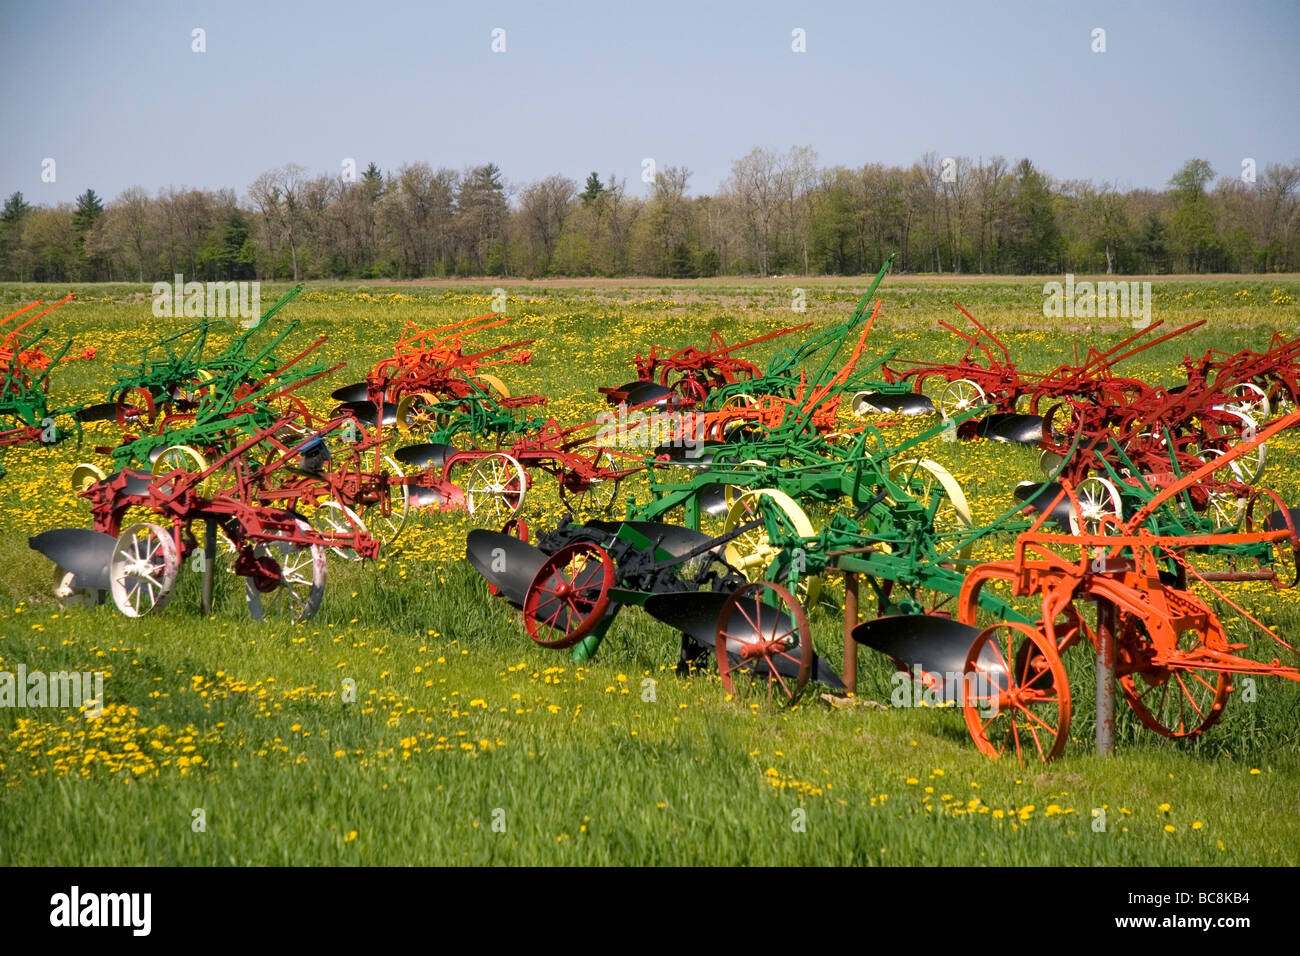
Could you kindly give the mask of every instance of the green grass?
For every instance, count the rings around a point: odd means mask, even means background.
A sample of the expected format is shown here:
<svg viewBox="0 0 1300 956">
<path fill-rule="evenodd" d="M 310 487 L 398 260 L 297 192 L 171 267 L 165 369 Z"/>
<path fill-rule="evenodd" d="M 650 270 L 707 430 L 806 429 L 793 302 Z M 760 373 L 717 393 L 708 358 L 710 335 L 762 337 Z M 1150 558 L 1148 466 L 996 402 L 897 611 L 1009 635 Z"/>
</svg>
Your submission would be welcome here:
<svg viewBox="0 0 1300 956">
<path fill-rule="evenodd" d="M 49 563 L 26 547 L 27 536 L 50 527 L 90 524 L 65 487 L 71 464 L 92 458 L 97 436 L 81 447 L 9 449 L 0 500 L 0 669 L 104 670 L 109 715 L 97 722 L 62 712 L 0 709 L 0 864 L 579 863 L 1296 865 L 1300 848 L 1300 687 L 1258 680 L 1253 703 L 1237 688 L 1222 724 L 1194 743 L 1171 743 L 1142 730 L 1121 706 L 1116 757 L 1091 755 L 1092 671 L 1088 653 L 1070 652 L 1075 715 L 1067 757 L 1046 767 L 989 763 L 974 750 L 959 711 L 878 706 L 832 709 L 810 693 L 794 711 L 751 710 L 725 698 L 716 675 L 673 676 L 676 637 L 635 608 L 621 614 L 595 662 L 579 669 L 564 655 L 531 646 L 514 611 L 492 598 L 462 559 L 465 518 L 419 515 L 395 553 L 368 567 L 332 561 L 325 606 L 305 627 L 278 630 L 249 620 L 239 588 L 225 581 L 210 619 L 198 614 L 198 575 L 186 571 L 172 605 L 157 617 L 128 621 L 110 606 L 61 611 L 48 600 Z M 547 393 L 561 421 L 583 421 L 601 408 L 594 387 L 631 379 L 629 356 L 651 344 L 702 344 L 713 327 L 733 341 L 793 322 L 841 319 L 857 300 L 853 281 L 718 282 L 547 289 L 506 283 L 515 323 L 484 338 L 489 342 L 535 337 L 533 364 L 501 372 L 515 390 Z M 1041 280 L 968 281 L 898 277 L 882 285 L 885 308 L 868 348 L 921 358 L 958 358 L 961 350 L 935 320 L 955 321 L 954 297 L 995 325 L 1023 366 L 1037 371 L 1071 359 L 1071 342 L 1109 346 L 1129 332 L 1123 322 L 1049 324 L 1041 315 Z M 1300 334 L 1300 280 L 1284 278 L 1155 282 L 1155 317 L 1209 326 L 1136 359 L 1130 373 L 1172 384 L 1184 350 L 1264 348 L 1273 329 Z M 359 300 L 355 286 L 319 285 L 284 311 L 304 323 L 298 341 L 329 333 L 328 358 L 350 364 L 334 378 L 349 382 L 389 349 L 406 318 L 428 327 L 488 311 L 491 290 L 426 286 L 371 289 L 378 301 Z M 51 396 L 59 405 L 99 398 L 114 371 L 175 325 L 154 320 L 135 286 L 86 286 L 49 324 L 100 354 L 56 373 Z M 925 451 L 957 473 L 983 521 L 1006 509 L 1014 482 L 1034 475 L 1034 454 L 991 445 L 932 444 Z M 1230 594 L 1295 644 L 1300 601 L 1257 585 L 1235 585 Z M 818 648 L 838 665 L 841 591 L 833 585 L 811 616 Z M 1290 434 L 1271 447 L 1266 484 L 1300 502 L 1300 481 L 1291 465 L 1300 443 Z M 888 705 L 890 668 L 863 651 L 861 697 Z M 544 484 L 528 506 L 543 527 L 560 509 Z M 0 285 L 0 306 L 57 290 Z M 810 289 L 808 314 L 782 308 L 794 284 Z M 1229 622 L 1259 658 L 1274 655 L 1247 626 Z M 1106 831 L 1094 830 L 1093 809 L 1106 807 Z M 207 829 L 193 830 L 194 809 L 203 808 Z M 331 383 L 310 393 L 323 409 Z M 355 681 L 355 701 L 344 701 L 344 680 Z M 917 425 L 889 429 L 901 442 Z"/>
</svg>

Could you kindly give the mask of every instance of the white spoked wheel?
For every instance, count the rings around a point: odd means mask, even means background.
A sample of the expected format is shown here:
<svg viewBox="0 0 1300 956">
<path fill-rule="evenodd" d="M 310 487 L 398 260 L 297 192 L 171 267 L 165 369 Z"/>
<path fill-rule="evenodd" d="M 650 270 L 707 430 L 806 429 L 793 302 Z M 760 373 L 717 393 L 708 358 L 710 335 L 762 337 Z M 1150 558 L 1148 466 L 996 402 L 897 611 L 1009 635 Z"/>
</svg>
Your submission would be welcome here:
<svg viewBox="0 0 1300 956">
<path fill-rule="evenodd" d="M 1254 484 L 1262 476 L 1266 462 L 1266 443 L 1262 442 L 1250 450 L 1235 458 L 1229 466 L 1236 477 L 1245 484 Z M 1242 411 L 1228 409 L 1242 420 L 1241 439 L 1243 443 L 1254 438 L 1258 430 L 1256 419 Z"/>
<path fill-rule="evenodd" d="M 320 504 L 312 516 L 312 525 L 318 531 L 336 534 L 351 534 L 355 532 L 368 533 L 367 526 L 354 510 L 336 500 L 329 500 Z M 345 560 L 358 561 L 362 558 L 351 547 L 337 547 L 332 546 L 328 549 Z"/>
<path fill-rule="evenodd" d="M 1248 502 L 1247 498 L 1237 496 L 1225 491 L 1210 491 L 1207 497 L 1206 513 L 1212 518 L 1215 532 L 1236 531 L 1244 519 Z"/>
<path fill-rule="evenodd" d="M 99 603 L 101 592 L 96 589 L 77 586 L 75 574 L 56 564 L 53 575 L 53 595 L 58 605 L 65 608 L 94 606 Z"/>
<path fill-rule="evenodd" d="M 1083 481 L 1075 488 L 1075 495 L 1078 501 L 1078 512 L 1070 508 L 1070 531 L 1076 535 L 1101 535 L 1106 521 L 1122 522 L 1122 499 L 1118 489 L 1111 480 L 1092 475 Z"/>
<path fill-rule="evenodd" d="M 605 513 L 612 507 L 619 493 L 621 479 L 597 477 L 591 480 L 582 491 L 570 490 L 561 479 L 560 490 L 561 496 L 566 506 L 575 513 Z M 591 457 L 592 467 L 597 472 L 610 472 L 618 470 L 618 464 L 610 452 L 598 445 L 580 446 L 575 450 L 578 454 Z"/>
<path fill-rule="evenodd" d="M 1228 389 L 1229 400 L 1219 407 L 1228 410 L 1243 413 L 1257 422 L 1269 420 L 1272 412 L 1271 404 L 1267 394 L 1261 387 L 1249 382 L 1242 382 Z"/>
<path fill-rule="evenodd" d="M 468 511 L 475 518 L 497 524 L 514 516 L 521 508 L 527 488 L 527 476 L 521 464 L 513 457 L 504 453 L 492 453 L 475 463 L 467 480 L 465 494 Z"/>
<path fill-rule="evenodd" d="M 272 590 L 263 591 L 252 576 L 246 579 L 246 596 L 250 614 L 256 621 L 275 620 L 300 623 L 312 618 L 320 608 L 325 588 L 327 567 L 325 547 L 319 544 L 303 545 L 292 543 L 269 542 L 255 546 L 253 555 L 260 560 L 272 559 L 279 566 L 279 578 Z M 312 528 L 306 521 L 299 521 L 299 527 L 306 532 Z"/>
<path fill-rule="evenodd" d="M 974 523 L 969 503 L 958 481 L 947 469 L 930 459 L 920 459 L 898 463 L 891 468 L 890 475 L 894 482 L 909 487 L 920 502 L 929 507 L 936 493 L 941 496 L 932 520 L 934 531 L 948 537 L 959 537 L 961 533 L 972 527 Z M 959 554 L 963 559 L 969 555 L 971 545 L 966 543 Z"/>
<path fill-rule="evenodd" d="M 376 448 L 361 454 L 359 466 L 365 473 L 385 475 L 387 479 L 386 488 L 388 507 L 386 514 L 381 502 L 365 507 L 362 513 L 369 527 L 377 535 L 384 546 L 391 545 L 400 534 L 406 522 L 410 507 L 410 491 L 408 485 L 402 481 L 404 474 L 399 464 L 389 456 L 380 454 Z"/>
<path fill-rule="evenodd" d="M 121 531 L 110 558 L 110 588 L 115 605 L 127 617 L 139 617 L 164 608 L 170 599 L 178 577 L 180 561 L 178 548 L 170 532 L 159 525 L 139 522 Z"/>
<path fill-rule="evenodd" d="M 736 498 L 729 509 L 724 522 L 723 535 L 731 533 L 735 528 L 763 517 L 763 498 L 778 510 L 778 519 L 792 536 L 810 538 L 816 536 L 816 532 L 809 517 L 793 499 L 779 490 L 768 488 L 748 491 Z M 724 554 L 727 563 L 753 582 L 765 580 L 773 562 L 782 558 L 782 549 L 773 544 L 764 525 L 758 525 L 732 539 L 726 546 Z M 797 577 L 795 595 L 806 608 L 815 604 L 822 587 L 821 577 L 816 575 Z"/>
<path fill-rule="evenodd" d="M 976 382 L 965 378 L 952 381 L 943 389 L 938 402 L 939 411 L 944 419 L 950 419 L 959 414 L 988 403 L 986 394 Z"/>
</svg>

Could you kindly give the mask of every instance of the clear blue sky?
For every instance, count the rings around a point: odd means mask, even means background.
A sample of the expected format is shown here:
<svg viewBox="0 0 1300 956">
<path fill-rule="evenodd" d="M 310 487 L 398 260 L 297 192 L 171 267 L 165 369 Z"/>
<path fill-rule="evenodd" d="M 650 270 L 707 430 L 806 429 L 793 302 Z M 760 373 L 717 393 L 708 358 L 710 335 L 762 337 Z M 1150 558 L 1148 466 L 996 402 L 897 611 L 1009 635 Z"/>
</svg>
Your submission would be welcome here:
<svg viewBox="0 0 1300 956">
<path fill-rule="evenodd" d="M 33 202 L 69 201 L 88 186 L 110 199 L 128 185 L 245 188 L 260 171 L 289 162 L 337 174 L 344 156 L 390 169 L 411 160 L 455 168 L 494 160 L 515 185 L 558 171 L 580 182 L 591 169 L 625 178 L 639 195 L 641 158 L 691 168 L 694 193 L 716 190 L 734 160 L 754 147 L 813 146 L 822 165 L 910 164 L 922 154 L 1029 157 L 1052 176 L 1158 188 L 1190 156 L 1209 159 L 1218 173 L 1237 174 L 1243 156 L 1266 162 L 1300 160 L 1300 4 L 1296 0 L 1168 3 L 1136 2 L 754 2 L 522 3 L 276 2 L 2 0 L 0 192 L 22 191 Z M 40 182 L 42 158 L 57 159 L 57 183 Z M 191 53 L 193 27 L 206 29 L 207 53 Z M 791 30 L 806 29 L 807 53 L 791 52 Z M 494 27 L 507 30 L 504 55 L 489 50 Z M 1090 51 L 1094 27 L 1106 29 L 1107 53 Z"/>
</svg>

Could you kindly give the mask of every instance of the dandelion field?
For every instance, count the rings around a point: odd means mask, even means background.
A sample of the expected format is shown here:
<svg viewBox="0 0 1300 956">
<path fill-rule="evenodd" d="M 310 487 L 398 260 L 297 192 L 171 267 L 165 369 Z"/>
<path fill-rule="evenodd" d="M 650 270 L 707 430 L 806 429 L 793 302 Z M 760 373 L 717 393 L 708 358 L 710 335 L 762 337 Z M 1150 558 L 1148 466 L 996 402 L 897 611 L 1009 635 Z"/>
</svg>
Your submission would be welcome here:
<svg viewBox="0 0 1300 956">
<path fill-rule="evenodd" d="M 516 611 L 493 599 L 463 557 L 467 515 L 415 513 L 392 551 L 362 566 L 331 558 L 323 609 L 303 626 L 276 629 L 249 618 L 241 587 L 220 579 L 212 616 L 199 614 L 199 575 L 183 571 L 178 593 L 162 614 L 130 621 L 111 607 L 60 609 L 50 595 L 51 564 L 27 547 L 27 537 L 53 527 L 90 525 L 67 479 L 113 432 L 101 426 L 77 446 L 7 448 L 0 488 L 0 669 L 104 671 L 105 716 L 97 722 L 67 711 L 0 709 L 0 865 L 270 864 L 801 864 L 1300 865 L 1300 686 L 1260 679 L 1249 702 L 1237 687 L 1222 722 L 1197 742 L 1173 743 L 1146 732 L 1120 703 L 1115 757 L 1093 756 L 1091 655 L 1076 649 L 1066 657 L 1077 700 L 1065 758 L 1045 767 L 989 762 L 975 751 L 958 709 L 890 707 L 890 665 L 867 649 L 860 658 L 860 706 L 833 709 L 811 692 L 793 710 L 750 709 L 727 699 L 715 673 L 676 678 L 677 636 L 635 608 L 622 612 L 596 659 L 582 666 L 528 641 Z M 745 280 L 376 285 L 312 284 L 274 319 L 300 321 L 299 348 L 325 333 L 324 358 L 348 366 L 303 392 L 313 410 L 328 411 L 330 389 L 355 380 L 390 348 L 408 318 L 428 329 L 490 311 L 493 285 L 505 286 L 511 324 L 485 334 L 483 346 L 533 337 L 533 362 L 499 371 L 513 392 L 550 395 L 549 412 L 565 424 L 590 420 L 607 407 L 596 388 L 635 378 L 630 357 L 650 346 L 703 346 L 713 328 L 734 342 L 792 324 L 842 321 L 870 279 Z M 959 321 L 954 298 L 1000 334 L 1023 369 L 1037 372 L 1074 359 L 1073 342 L 1107 348 L 1133 331 L 1125 320 L 1043 319 L 1041 280 L 888 276 L 866 354 L 957 361 L 965 346 L 936 324 Z M 1300 335 L 1300 278 L 1157 279 L 1151 315 L 1170 328 L 1204 318 L 1208 325 L 1126 362 L 1117 372 L 1174 385 L 1184 353 L 1266 347 L 1272 331 Z M 58 368 L 50 390 L 52 407 L 102 400 L 119 364 L 178 327 L 153 317 L 142 285 L 88 285 L 49 318 L 53 339 L 96 348 L 96 359 Z M 981 523 L 1007 511 L 1016 482 L 1038 476 L 1035 450 L 933 441 L 924 451 L 957 475 Z M 1300 593 L 1245 582 L 1228 593 L 1294 644 L 1300 633 Z M 1263 485 L 1300 505 L 1299 435 L 1271 441 Z M 810 614 L 818 650 L 839 669 L 842 586 L 832 580 Z M 564 511 L 552 481 L 541 478 L 524 506 L 532 523 L 548 528 Z M 1223 608 L 1230 632 L 1261 658 L 1287 655 Z M 0 306 L 61 297 L 70 289 L 0 284 Z M 886 437 L 900 442 L 933 422 L 882 423 Z M 791 313 L 791 286 L 807 288 L 807 313 Z M 744 353 L 760 366 L 786 339 Z M 343 701 L 343 679 L 355 680 L 356 702 Z M 1105 810 L 1106 830 L 1095 830 L 1093 809 Z M 263 287 L 264 305 L 285 290 Z"/>
</svg>

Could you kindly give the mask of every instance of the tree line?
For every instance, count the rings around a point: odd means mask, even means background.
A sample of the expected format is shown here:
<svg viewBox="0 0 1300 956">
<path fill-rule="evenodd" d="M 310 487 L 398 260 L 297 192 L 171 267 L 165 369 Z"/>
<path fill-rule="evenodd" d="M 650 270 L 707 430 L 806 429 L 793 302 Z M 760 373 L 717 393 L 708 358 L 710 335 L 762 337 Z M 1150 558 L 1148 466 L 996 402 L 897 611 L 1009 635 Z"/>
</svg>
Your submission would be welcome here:
<svg viewBox="0 0 1300 956">
<path fill-rule="evenodd" d="M 719 275 L 858 274 L 873 272 L 888 253 L 898 251 L 897 268 L 905 272 L 1042 274 L 1295 271 L 1300 263 L 1300 165 L 1267 164 L 1258 174 L 1217 178 L 1209 162 L 1192 158 L 1173 174 L 1165 190 L 1121 189 L 1109 183 L 1053 179 L 1030 162 L 925 156 L 909 167 L 869 164 L 856 169 L 820 167 L 811 148 L 793 148 L 784 154 L 757 148 L 736 162 L 716 195 L 689 195 L 690 170 L 672 166 L 651 170 L 645 197 L 630 194 L 626 180 L 591 172 L 582 185 L 562 174 L 511 186 L 494 163 L 457 171 L 418 161 L 387 172 L 372 163 L 356 177 L 313 175 L 295 163 L 259 175 L 242 197 L 233 190 L 127 188 L 108 204 L 89 188 L 73 204 L 33 205 L 18 191 L 8 197 L 0 214 L 0 279 L 22 281 L 156 281 L 180 273 L 197 280 L 409 278 L 435 276 L 622 276 L 695 277 Z"/>
</svg>

